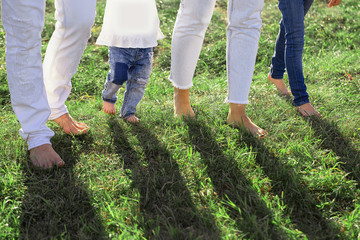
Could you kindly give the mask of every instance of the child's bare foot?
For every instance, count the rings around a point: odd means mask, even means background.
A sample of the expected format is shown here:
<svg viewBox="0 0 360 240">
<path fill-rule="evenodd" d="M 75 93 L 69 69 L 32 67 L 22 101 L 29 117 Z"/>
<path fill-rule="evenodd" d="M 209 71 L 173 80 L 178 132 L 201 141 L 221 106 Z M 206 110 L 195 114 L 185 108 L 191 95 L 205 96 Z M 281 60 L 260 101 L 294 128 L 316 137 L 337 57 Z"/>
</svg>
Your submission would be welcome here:
<svg viewBox="0 0 360 240">
<path fill-rule="evenodd" d="M 250 120 L 247 116 L 245 112 L 245 104 L 236 104 L 230 103 L 230 110 L 227 119 L 227 123 L 232 126 L 237 127 L 243 127 L 248 131 L 255 136 L 259 138 L 263 138 L 267 136 L 268 136 L 268 132 L 265 130 L 259 127 Z"/>
<path fill-rule="evenodd" d="M 133 115 L 129 117 L 124 120 L 126 121 L 133 124 L 138 123 L 139 123 L 139 119 L 134 115 Z"/>
<path fill-rule="evenodd" d="M 105 101 L 103 101 L 103 111 L 108 114 L 115 114 L 116 112 L 115 105 L 114 103 L 110 103 Z"/>
<path fill-rule="evenodd" d="M 300 106 L 296 107 L 296 108 L 302 116 L 307 117 L 313 116 L 318 117 L 322 117 L 320 113 L 317 111 L 316 110 L 310 103 L 305 103 L 307 104 L 304 104 Z"/>
<path fill-rule="evenodd" d="M 53 120 L 53 121 L 57 123 L 63 130 L 66 134 L 74 134 L 74 135 L 87 133 L 87 130 L 90 128 L 84 123 L 80 123 L 74 120 L 69 114 L 70 113 L 67 113 Z"/>
<path fill-rule="evenodd" d="M 50 144 L 45 144 L 34 148 L 30 150 L 30 160 L 32 164 L 36 167 L 38 167 L 44 169 L 50 169 L 54 167 L 54 166 L 58 166 L 60 167 L 64 165 L 64 162 L 60 157 L 54 150 Z"/>
<path fill-rule="evenodd" d="M 174 88 L 174 111 L 175 117 L 179 117 L 184 116 L 193 117 L 196 115 L 195 114 L 190 105 L 189 94 L 189 89 L 182 89 Z"/>
<path fill-rule="evenodd" d="M 275 79 L 270 76 L 270 73 L 268 76 L 268 80 L 275 85 L 280 95 L 287 97 L 291 97 L 291 93 L 287 88 L 283 80 L 284 79 Z"/>
</svg>

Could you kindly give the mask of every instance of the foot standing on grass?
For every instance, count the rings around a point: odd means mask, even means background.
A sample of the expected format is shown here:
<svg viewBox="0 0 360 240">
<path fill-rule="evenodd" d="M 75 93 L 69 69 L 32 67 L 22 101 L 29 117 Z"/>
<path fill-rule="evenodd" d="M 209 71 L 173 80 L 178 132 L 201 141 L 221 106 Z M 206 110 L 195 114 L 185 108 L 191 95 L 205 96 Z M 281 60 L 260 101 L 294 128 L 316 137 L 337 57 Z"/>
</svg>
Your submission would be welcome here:
<svg viewBox="0 0 360 240">
<path fill-rule="evenodd" d="M 95 0 L 81 0 L 77 1 L 67 0 L 56 0 L 56 16 L 57 20 L 56 29 L 50 42 L 46 56 L 48 68 L 43 70 L 48 73 L 43 74 L 41 47 L 41 33 L 44 25 L 45 1 L 1 0 L 1 13 L 3 25 L 6 32 L 6 51 L 7 73 L 12 105 L 14 111 L 21 125 L 20 133 L 23 139 L 27 141 L 30 152 L 30 160 L 34 166 L 47 169 L 56 166 L 62 166 L 64 162 L 51 146 L 50 140 L 54 133 L 46 125 L 51 112 L 48 101 L 44 84 L 44 77 L 49 76 L 54 86 L 65 78 L 69 81 L 75 72 L 90 33 L 90 29 L 95 15 Z M 64 128 L 74 129 L 68 125 L 70 116 L 62 122 Z M 55 88 L 56 96 L 64 96 L 62 91 Z M 73 121 L 73 125 L 84 126 Z M 88 27 L 84 29 L 84 22 Z M 65 88 L 70 88 L 69 83 Z M 59 114 L 57 118 L 63 116 Z"/>
<path fill-rule="evenodd" d="M 253 134 L 260 137 L 266 136 L 267 132 L 256 125 L 247 116 L 245 110 L 248 99 L 255 63 L 261 29 L 261 13 L 264 4 L 264 0 L 229 0 L 228 7 L 228 18 L 229 24 L 227 30 L 227 56 L 228 88 L 228 100 L 230 107 L 227 122 L 232 125 L 244 127 Z M 192 80 L 200 53 L 206 30 L 210 22 L 215 6 L 216 0 L 182 0 L 176 22 L 173 34 L 172 47 L 171 72 L 169 79 L 171 80 L 174 86 L 174 108 L 176 117 L 186 115 L 191 116 L 195 115 L 190 105 L 189 94 L 189 89 L 192 85 Z"/>
<path fill-rule="evenodd" d="M 282 14 L 282 18 L 280 22 L 280 30 L 276 41 L 274 54 L 271 61 L 271 69 L 268 78 L 277 88 L 281 95 L 289 96 L 292 94 L 294 97 L 294 105 L 303 116 L 312 116 L 321 117 L 320 113 L 316 111 L 314 107 L 310 104 L 306 86 L 304 80 L 302 63 L 302 59 L 304 44 L 304 36 L 305 32 L 304 19 L 314 0 L 279 0 L 279 8 Z M 289 92 L 283 80 L 285 69 L 287 70 L 291 92 Z M 341 0 L 331 0 L 329 4 L 330 7 L 340 4 Z"/>
<path fill-rule="evenodd" d="M 109 46 L 109 58 L 110 70 L 107 77 L 102 95 L 104 112 L 110 114 L 116 114 L 115 104 L 117 100 L 116 94 L 124 82 L 126 82 L 126 91 L 124 95 L 123 104 L 120 113 L 120 117 L 129 122 L 134 123 L 139 122 L 139 119 L 135 116 L 136 108 L 138 104 L 144 96 L 145 88 L 149 80 L 152 66 L 153 47 L 157 46 L 157 40 L 164 38 L 159 28 L 159 21 L 155 0 L 107 0 L 102 30 L 96 44 Z"/>
</svg>

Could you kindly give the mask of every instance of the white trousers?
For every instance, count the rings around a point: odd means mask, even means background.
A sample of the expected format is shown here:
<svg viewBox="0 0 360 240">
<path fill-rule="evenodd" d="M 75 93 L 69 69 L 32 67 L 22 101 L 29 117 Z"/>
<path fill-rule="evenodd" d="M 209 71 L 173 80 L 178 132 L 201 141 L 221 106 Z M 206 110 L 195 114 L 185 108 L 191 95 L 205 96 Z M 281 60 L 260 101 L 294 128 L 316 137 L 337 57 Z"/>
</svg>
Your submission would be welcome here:
<svg viewBox="0 0 360 240">
<path fill-rule="evenodd" d="M 255 63 L 261 29 L 261 14 L 264 4 L 264 0 L 228 0 L 228 7 L 227 48 L 227 57 L 228 97 L 227 101 L 232 103 L 247 104 Z M 182 0 L 175 25 L 173 34 L 171 60 L 171 73 L 169 78 L 172 82 L 174 86 L 180 89 L 189 89 L 192 85 L 192 81 L 206 31 L 211 19 L 215 5 L 216 0 Z"/>
<path fill-rule="evenodd" d="M 6 35 L 6 52 L 7 74 L 13 109 L 21 125 L 20 133 L 23 139 L 27 141 L 29 149 L 45 144 L 50 144 L 50 138 L 55 134 L 45 125 L 51 113 L 50 108 L 54 111 L 50 120 L 66 113 L 65 101 L 71 89 L 70 81 L 76 70 L 90 34 L 91 27 L 94 21 L 96 0 L 56 0 L 56 27 L 48 47 L 43 70 L 41 50 L 41 35 L 44 24 L 45 0 L 2 0 L 1 16 Z M 48 90 L 45 90 L 45 83 Z"/>
</svg>

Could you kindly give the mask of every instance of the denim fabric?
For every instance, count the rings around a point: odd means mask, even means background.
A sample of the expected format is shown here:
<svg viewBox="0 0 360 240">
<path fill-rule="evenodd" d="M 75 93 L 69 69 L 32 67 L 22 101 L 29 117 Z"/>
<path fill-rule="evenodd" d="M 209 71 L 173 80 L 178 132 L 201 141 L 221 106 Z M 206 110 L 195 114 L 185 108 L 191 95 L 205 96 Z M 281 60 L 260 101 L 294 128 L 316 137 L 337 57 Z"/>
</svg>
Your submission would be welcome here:
<svg viewBox="0 0 360 240">
<path fill-rule="evenodd" d="M 287 70 L 291 91 L 294 97 L 294 105 L 299 106 L 309 102 L 309 98 L 304 80 L 302 61 L 304 42 L 305 27 L 304 24 L 304 18 L 313 3 L 313 0 L 279 0 L 279 8 L 282 14 L 282 18 L 280 22 L 280 28 L 275 47 L 275 51 L 271 61 L 271 65 L 270 76 L 275 79 L 283 79 L 285 69 Z"/>
<path fill-rule="evenodd" d="M 148 83 L 152 67 L 153 48 L 127 48 L 109 47 L 109 56 L 110 70 L 102 94 L 103 100 L 114 104 L 117 100 L 116 94 L 117 92 L 124 82 L 126 82 L 126 90 L 124 96 L 123 104 L 119 116 L 125 119 L 135 114 L 136 112 L 136 107 L 141 100 L 144 94 L 146 85 Z"/>
</svg>

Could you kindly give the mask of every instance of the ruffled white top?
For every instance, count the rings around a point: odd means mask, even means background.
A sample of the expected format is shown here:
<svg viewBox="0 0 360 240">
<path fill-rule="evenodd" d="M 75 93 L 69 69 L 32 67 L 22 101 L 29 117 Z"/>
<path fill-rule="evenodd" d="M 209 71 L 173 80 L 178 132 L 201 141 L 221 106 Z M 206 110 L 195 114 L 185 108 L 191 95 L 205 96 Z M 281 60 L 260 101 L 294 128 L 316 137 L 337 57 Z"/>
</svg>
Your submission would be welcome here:
<svg viewBox="0 0 360 240">
<path fill-rule="evenodd" d="M 102 29 L 96 43 L 99 45 L 127 48 L 148 48 L 157 46 L 157 40 L 164 38 L 164 36 L 159 27 L 160 23 L 155 0 L 107 0 L 104 16 Z"/>
</svg>

